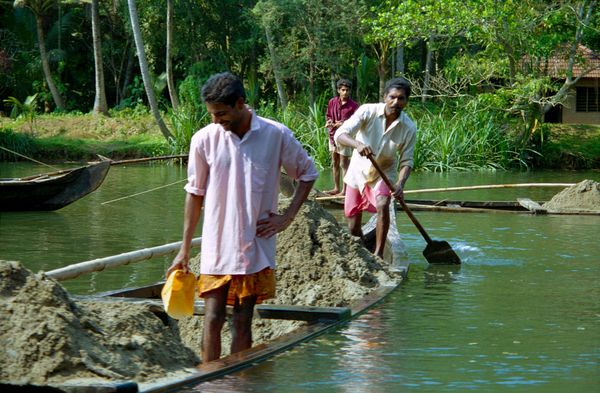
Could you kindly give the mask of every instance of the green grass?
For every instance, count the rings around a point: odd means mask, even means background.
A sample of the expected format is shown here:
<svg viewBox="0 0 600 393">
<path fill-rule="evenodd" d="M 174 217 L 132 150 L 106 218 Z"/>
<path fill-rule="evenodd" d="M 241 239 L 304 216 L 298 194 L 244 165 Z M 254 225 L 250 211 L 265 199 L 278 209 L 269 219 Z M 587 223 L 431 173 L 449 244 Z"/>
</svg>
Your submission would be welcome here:
<svg viewBox="0 0 600 393">
<path fill-rule="evenodd" d="M 494 109 L 477 100 L 453 100 L 443 104 L 422 104 L 412 101 L 406 111 L 416 123 L 418 130 L 414 169 L 439 172 L 446 171 L 501 170 L 526 167 L 577 169 L 600 168 L 600 126 L 544 125 L 544 138 L 535 148 L 519 146 L 512 136 L 511 121 L 503 111 Z M 96 153 L 116 159 L 184 153 L 188 152 L 191 136 L 211 120 L 202 106 L 197 110 L 189 108 L 167 113 L 164 118 L 175 137 L 167 144 L 146 107 L 111 112 L 110 118 L 81 113 L 36 115 L 36 128 L 32 134 L 27 119 L 10 119 L 0 117 L 0 146 L 37 159 L 59 161 L 96 159 Z M 321 95 L 313 106 L 303 102 L 292 102 L 284 112 L 270 103 L 261 103 L 256 111 L 259 115 L 279 121 L 288 126 L 307 150 L 319 168 L 324 169 L 330 166 L 327 131 L 324 126 L 327 97 Z M 16 160 L 15 154 L 0 150 L 0 160 Z"/>
<path fill-rule="evenodd" d="M 596 169 L 600 168 L 600 125 L 579 125 L 569 126 L 560 124 L 547 125 L 549 130 L 549 135 L 540 148 L 540 156 L 538 159 L 538 165 L 545 168 L 562 169 Z"/>
</svg>

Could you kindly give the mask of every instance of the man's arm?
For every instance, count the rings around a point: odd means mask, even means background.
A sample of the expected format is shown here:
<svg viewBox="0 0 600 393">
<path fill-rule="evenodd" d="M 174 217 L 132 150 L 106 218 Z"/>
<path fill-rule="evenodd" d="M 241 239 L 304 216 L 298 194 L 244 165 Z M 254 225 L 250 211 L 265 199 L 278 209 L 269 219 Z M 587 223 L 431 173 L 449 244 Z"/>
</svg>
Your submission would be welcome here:
<svg viewBox="0 0 600 393">
<path fill-rule="evenodd" d="M 361 156 L 368 156 L 369 154 L 373 154 L 371 147 L 358 141 L 346 133 L 342 133 L 337 136 L 336 142 L 356 149 Z"/>
<path fill-rule="evenodd" d="M 410 175 L 411 171 L 411 167 L 409 166 L 402 166 L 399 172 L 398 179 L 398 180 L 395 185 L 395 191 L 393 195 L 394 198 L 399 199 L 403 199 L 404 193 L 404 186 Z"/>
<path fill-rule="evenodd" d="M 268 218 L 258 221 L 257 226 L 257 237 L 270 237 L 286 229 L 291 223 L 295 217 L 304 201 L 306 201 L 315 181 L 300 181 L 290 204 L 284 213 L 280 215 L 272 212 Z"/>
<path fill-rule="evenodd" d="M 200 217 L 204 196 L 187 193 L 185 202 L 184 215 L 184 220 L 183 239 L 182 244 L 178 253 L 174 259 L 171 265 L 166 272 L 167 279 L 172 271 L 179 269 L 186 271 L 189 271 L 189 251 L 190 253 L 192 239 Z"/>
</svg>

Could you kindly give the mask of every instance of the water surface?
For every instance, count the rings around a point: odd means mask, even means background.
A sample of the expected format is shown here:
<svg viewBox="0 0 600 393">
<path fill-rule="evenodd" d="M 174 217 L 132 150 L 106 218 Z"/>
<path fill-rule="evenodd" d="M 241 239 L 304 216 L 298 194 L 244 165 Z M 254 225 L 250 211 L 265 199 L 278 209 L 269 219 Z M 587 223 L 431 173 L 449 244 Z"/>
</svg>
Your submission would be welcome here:
<svg viewBox="0 0 600 393">
<path fill-rule="evenodd" d="M 396 219 L 412 261 L 408 280 L 378 307 L 333 331 L 257 366 L 196 388 L 204 392 L 390 392 L 402 391 L 435 392 L 443 391 L 524 392 L 595 392 L 600 384 L 600 216 L 538 216 L 507 214 L 476 213 L 462 214 L 419 212 L 414 213 L 434 239 L 447 240 L 465 262 L 460 268 L 429 267 L 421 254 L 426 244 L 407 217 L 399 212 Z M 156 164 L 112 167 L 103 185 L 95 192 L 57 212 L 0 213 L 0 259 L 19 260 L 32 271 L 48 270 L 78 262 L 181 240 L 185 168 Z M 576 182 L 586 179 L 600 180 L 597 172 L 551 172 L 489 173 L 412 174 L 406 189 L 509 183 L 548 182 Z M 150 283 L 160 280 L 172 257 L 163 257 L 63 282 L 73 293 L 88 293 Z M 516 200 L 517 196 L 546 201 L 560 189 L 509 189 L 411 195 L 428 199 Z M 48 170 L 40 166 L 1 163 L 0 177 L 22 176 Z M 326 172 L 316 185 L 321 189 L 331 188 Z M 341 211 L 332 211 L 341 220 Z"/>
</svg>

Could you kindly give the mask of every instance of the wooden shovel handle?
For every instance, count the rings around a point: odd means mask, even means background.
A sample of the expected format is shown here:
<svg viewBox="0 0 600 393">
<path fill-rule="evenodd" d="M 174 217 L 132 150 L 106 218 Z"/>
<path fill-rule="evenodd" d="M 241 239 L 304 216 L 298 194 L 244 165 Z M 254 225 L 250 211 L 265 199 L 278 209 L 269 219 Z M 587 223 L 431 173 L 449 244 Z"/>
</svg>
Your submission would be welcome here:
<svg viewBox="0 0 600 393">
<path fill-rule="evenodd" d="M 419 222 L 413 214 L 406 204 L 402 198 L 396 198 L 408 216 L 419 231 L 428 244 L 432 243 L 432 240 L 424 228 Z M 375 168 L 379 174 L 382 179 L 393 193 L 395 192 L 395 188 L 388 178 L 381 169 L 371 153 L 367 157 Z"/>
</svg>

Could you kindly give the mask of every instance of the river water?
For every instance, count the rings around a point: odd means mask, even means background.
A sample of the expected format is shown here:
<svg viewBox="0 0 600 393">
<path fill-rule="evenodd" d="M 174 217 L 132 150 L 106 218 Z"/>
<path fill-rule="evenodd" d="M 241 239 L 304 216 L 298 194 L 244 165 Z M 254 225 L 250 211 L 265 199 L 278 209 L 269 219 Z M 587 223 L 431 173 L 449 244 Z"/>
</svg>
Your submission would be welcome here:
<svg viewBox="0 0 600 393">
<path fill-rule="evenodd" d="M 477 390 L 487 392 L 595 392 L 600 385 L 600 216 L 538 216 L 498 213 L 476 213 L 462 214 L 418 212 L 414 213 L 433 238 L 448 241 L 464 262 L 456 268 L 428 266 L 421 253 L 426 244 L 408 219 L 399 213 L 396 220 L 412 261 L 408 279 L 384 303 L 331 332 L 251 368 L 192 389 L 205 392 L 375 392 L 409 391 L 428 392 Z M 154 164 L 112 167 L 102 187 L 83 199 L 57 212 L 0 213 L 0 259 L 19 260 L 32 271 L 55 269 L 68 264 L 181 240 L 184 167 Z M 406 189 L 506 183 L 549 182 L 575 183 L 584 179 L 600 180 L 597 172 L 538 172 L 443 174 L 413 173 Z M 171 258 L 163 257 L 81 277 L 63 283 L 71 292 L 83 294 L 155 282 L 160 279 Z M 545 201 L 561 189 L 513 188 L 410 196 L 431 199 L 513 200 L 519 197 Z M 0 178 L 47 171 L 40 166 L 1 163 Z M 325 190 L 330 184 L 326 173 L 316 186 Z M 342 212 L 332 211 L 340 220 Z"/>
</svg>

